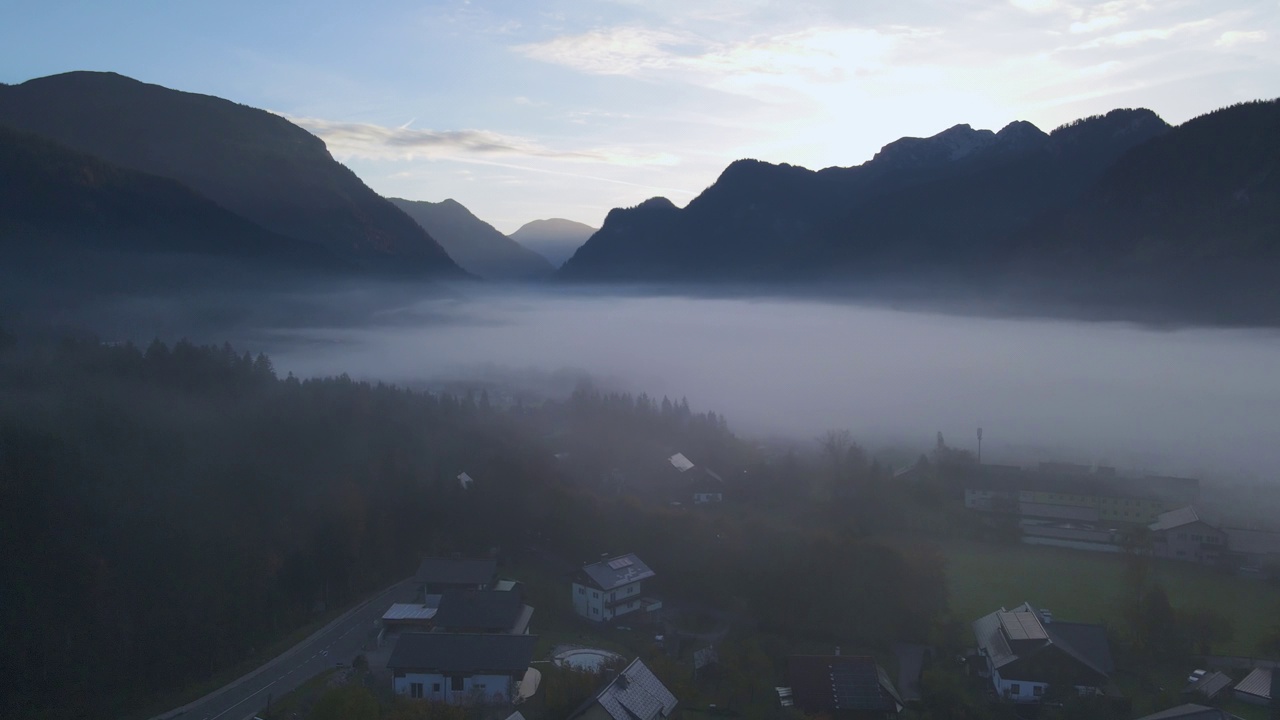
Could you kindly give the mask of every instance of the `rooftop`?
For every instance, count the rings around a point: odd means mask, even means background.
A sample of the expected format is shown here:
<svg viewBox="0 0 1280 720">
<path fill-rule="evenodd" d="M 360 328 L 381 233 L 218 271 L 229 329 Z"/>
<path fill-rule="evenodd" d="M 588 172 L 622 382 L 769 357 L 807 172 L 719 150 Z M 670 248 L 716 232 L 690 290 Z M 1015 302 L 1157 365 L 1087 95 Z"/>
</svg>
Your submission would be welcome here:
<svg viewBox="0 0 1280 720">
<path fill-rule="evenodd" d="M 1138 718 L 1137 720 L 1227 720 L 1232 717 L 1225 712 L 1219 709 L 1196 704 L 1186 704 Z"/>
<path fill-rule="evenodd" d="M 676 698 L 641 661 L 638 657 L 596 695 L 593 702 L 597 703 L 615 720 L 651 720 L 669 716 L 677 704 Z"/>
<path fill-rule="evenodd" d="M 435 620 L 436 626 L 446 630 L 482 629 L 497 632 L 506 632 L 513 628 L 522 611 L 523 606 L 521 593 L 512 591 L 486 590 L 481 591 L 449 589 L 442 594 Z"/>
<path fill-rule="evenodd" d="M 1269 668 L 1256 668 L 1233 688 L 1238 693 L 1244 693 L 1262 698 L 1271 698 L 1273 671 Z"/>
<path fill-rule="evenodd" d="M 1180 508 L 1161 513 L 1153 523 L 1149 526 L 1152 531 L 1166 530 L 1201 521 L 1201 519 L 1193 506 L 1186 506 Z"/>
<path fill-rule="evenodd" d="M 427 595 L 424 603 L 394 603 L 382 616 L 383 621 L 429 620 L 435 617 L 438 611 L 441 595 Z"/>
<path fill-rule="evenodd" d="M 681 453 L 677 453 L 669 458 L 668 457 L 668 462 L 678 470 L 683 473 L 693 468 L 694 464 L 685 456 Z"/>
<path fill-rule="evenodd" d="M 415 577 L 419 583 L 454 585 L 487 585 L 492 582 L 497 570 L 496 560 L 488 558 L 429 557 L 421 562 Z"/>
<path fill-rule="evenodd" d="M 483 672 L 523 676 L 530 663 L 538 637 L 530 635 L 490 634 L 417 633 L 406 633 L 399 637 L 387 663 L 387 668 L 396 669 L 472 674 Z"/>
<path fill-rule="evenodd" d="M 903 703 L 887 674 L 871 656 L 838 655 L 826 656 L 796 655 L 788 658 L 788 676 L 795 704 L 806 712 L 817 712 L 839 710 L 896 711 L 901 709 Z"/>
<path fill-rule="evenodd" d="M 654 577 L 655 573 L 634 554 L 628 554 L 584 566 L 582 572 L 590 582 L 602 590 L 606 591 L 638 581 Z"/>
</svg>

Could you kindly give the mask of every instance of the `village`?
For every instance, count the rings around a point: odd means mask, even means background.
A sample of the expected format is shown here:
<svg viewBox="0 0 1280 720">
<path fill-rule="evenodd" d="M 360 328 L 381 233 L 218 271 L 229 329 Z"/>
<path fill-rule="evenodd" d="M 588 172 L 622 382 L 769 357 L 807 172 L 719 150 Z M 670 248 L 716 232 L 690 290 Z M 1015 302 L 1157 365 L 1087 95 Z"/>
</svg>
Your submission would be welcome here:
<svg viewBox="0 0 1280 720">
<path fill-rule="evenodd" d="M 466 717 L 488 720 L 656 720 L 678 716 L 870 718 L 983 717 L 1113 717 L 1145 720 L 1275 718 L 1280 707 L 1280 659 L 1209 655 L 1167 658 L 1181 682 L 1135 704 L 1120 665 L 1135 662 L 1131 648 L 1114 648 L 1118 628 L 1051 610 L 1028 597 L 952 623 L 964 626 L 951 642 L 929 643 L 926 634 L 876 647 L 841 647 L 836 636 L 826 643 L 810 634 L 785 644 L 761 645 L 746 612 L 708 605 L 664 580 L 663 570 L 627 548 L 607 548 L 593 557 L 571 558 L 535 543 L 516 552 L 424 557 L 413 579 L 413 602 L 395 602 L 382 615 L 366 651 L 328 682 L 358 681 L 406 717 L 438 717 L 426 708 L 454 707 Z M 894 483 L 939 486 L 968 521 L 1035 551 L 1107 554 L 1135 565 L 1202 566 L 1268 588 L 1280 570 L 1280 532 L 1217 526 L 1199 515 L 1200 481 L 1173 477 L 1122 477 L 1112 468 L 1046 462 L 1032 468 L 982 464 L 954 455 L 940 442 L 936 453 L 892 474 Z M 678 451 L 649 466 L 647 476 L 615 468 L 601 474 L 600 490 L 609 496 L 637 495 L 655 506 L 710 522 L 735 504 L 735 484 Z M 460 491 L 469 492 L 476 481 L 465 472 L 456 477 Z M 305 716 L 288 703 L 268 717 Z M 802 598 L 796 598 L 795 613 L 807 612 Z M 1134 708 L 1162 703 L 1143 715 Z"/>
</svg>

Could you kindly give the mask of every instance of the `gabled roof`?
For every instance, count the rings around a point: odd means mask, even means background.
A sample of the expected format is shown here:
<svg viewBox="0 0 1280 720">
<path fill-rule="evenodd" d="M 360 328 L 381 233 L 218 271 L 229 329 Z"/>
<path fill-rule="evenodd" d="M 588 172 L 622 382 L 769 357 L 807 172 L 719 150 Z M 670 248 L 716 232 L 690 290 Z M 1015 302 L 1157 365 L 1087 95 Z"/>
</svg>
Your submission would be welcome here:
<svg viewBox="0 0 1280 720">
<path fill-rule="evenodd" d="M 993 668 L 1001 668 L 1050 646 L 1056 647 L 1089 669 L 1103 676 L 1109 676 L 1115 670 L 1105 629 L 1102 625 L 1056 621 L 1045 623 L 1043 615 L 1026 602 L 1010 611 L 1002 608 L 973 622 L 972 626 L 979 650 L 989 658 Z"/>
<path fill-rule="evenodd" d="M 451 585 L 486 585 L 492 582 L 497 570 L 496 560 L 489 558 L 470 558 L 432 557 L 422 561 L 415 577 L 418 582 Z"/>
<path fill-rule="evenodd" d="M 1266 699 L 1271 698 L 1273 674 L 1271 668 L 1256 668 L 1233 688 L 1238 693 L 1243 693 Z"/>
<path fill-rule="evenodd" d="M 442 594 L 435 620 L 436 626 L 445 630 L 485 629 L 497 632 L 505 632 L 512 628 L 523 608 L 521 592 L 511 591 L 486 590 L 482 591 L 449 589 Z"/>
<path fill-rule="evenodd" d="M 1231 716 L 1219 709 L 1196 704 L 1185 704 L 1136 719 L 1138 720 L 1228 720 Z"/>
<path fill-rule="evenodd" d="M 1149 527 L 1153 531 L 1166 530 L 1201 521 L 1200 517 L 1193 506 L 1187 506 L 1162 513 Z"/>
<path fill-rule="evenodd" d="M 585 566 L 581 569 L 580 579 L 588 581 L 588 583 L 606 591 L 634 582 L 654 577 L 655 573 L 634 554 L 627 554 Z"/>
<path fill-rule="evenodd" d="M 808 713 L 843 710 L 896 711 L 902 709 L 903 703 L 887 674 L 872 657 L 840 655 L 830 656 L 812 656 L 796 655 L 788 658 L 788 676 L 795 704 Z"/>
<path fill-rule="evenodd" d="M 598 704 L 615 720 L 651 720 L 669 716 L 677 704 L 676 698 L 641 661 L 638 657 L 612 681 L 596 694 L 593 702 Z"/>
<path fill-rule="evenodd" d="M 530 635 L 427 633 L 406 633 L 399 637 L 386 666 L 391 669 L 468 674 L 489 673 L 522 676 L 529 665 L 538 637 Z"/>
<path fill-rule="evenodd" d="M 1045 625 L 1051 643 L 1057 646 L 1094 671 L 1104 676 L 1112 675 L 1115 669 L 1105 628 L 1101 625 L 1060 621 L 1056 620 Z"/>
</svg>

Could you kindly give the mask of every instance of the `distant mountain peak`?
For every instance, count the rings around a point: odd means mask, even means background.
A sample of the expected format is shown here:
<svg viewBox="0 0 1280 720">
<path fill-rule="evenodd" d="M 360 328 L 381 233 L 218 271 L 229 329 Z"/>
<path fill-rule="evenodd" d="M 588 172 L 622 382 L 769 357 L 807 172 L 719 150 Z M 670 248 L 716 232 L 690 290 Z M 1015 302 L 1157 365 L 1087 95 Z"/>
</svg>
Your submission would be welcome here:
<svg viewBox="0 0 1280 720">
<path fill-rule="evenodd" d="M 995 142 L 996 136 L 990 129 L 975 130 L 968 123 L 955 125 L 929 138 L 905 137 L 886 145 L 873 157 L 872 162 L 898 166 L 920 165 L 959 160 Z"/>
</svg>

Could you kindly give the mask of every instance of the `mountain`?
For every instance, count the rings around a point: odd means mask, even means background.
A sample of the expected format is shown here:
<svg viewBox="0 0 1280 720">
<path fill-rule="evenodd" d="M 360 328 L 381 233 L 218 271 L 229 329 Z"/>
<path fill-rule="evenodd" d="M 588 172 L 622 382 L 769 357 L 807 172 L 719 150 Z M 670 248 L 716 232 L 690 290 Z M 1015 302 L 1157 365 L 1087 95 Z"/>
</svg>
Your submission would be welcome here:
<svg viewBox="0 0 1280 720">
<path fill-rule="evenodd" d="M 115 166 L 90 155 L 70 150 L 47 139 L 0 126 L 0 244 L 3 272 L 9 283 L 60 278 L 80 286 L 110 284 L 123 288 L 153 285 L 147 271 L 171 274 L 180 267 L 189 271 L 177 282 L 188 282 L 194 274 L 206 275 L 211 268 L 231 263 L 240 269 L 334 271 L 351 269 L 321 247 L 273 233 L 245 220 L 173 180 Z"/>
<path fill-rule="evenodd" d="M 1042 278 L 1046 283 L 1061 277 L 1083 280 L 1115 301 L 1156 303 L 1203 319 L 1236 318 L 1253 322 L 1280 323 L 1280 308 L 1274 279 L 1280 275 L 1280 99 L 1239 104 L 1197 117 L 1123 155 L 1087 192 L 1068 206 L 1039 218 L 1036 223 L 1005 241 L 1005 254 L 1010 258 L 1006 274 Z"/>
<path fill-rule="evenodd" d="M 110 73 L 73 72 L 0 87 L 0 124 L 43 136 L 117 166 L 175 180 L 247 220 L 277 234 L 323 246 L 338 257 L 375 271 L 451 277 L 465 276 L 428 233 L 332 158 L 321 140 L 279 116 L 219 98 L 173 90 Z"/>
<path fill-rule="evenodd" d="M 452 259 L 467 272 L 491 280 L 522 280 L 549 276 L 555 270 L 545 258 L 504 235 L 491 225 L 478 218 L 456 200 L 448 199 L 438 203 L 390 198 L 391 202 L 409 216 L 438 241 Z"/>
<path fill-rule="evenodd" d="M 575 221 L 559 218 L 530 221 L 513 233 L 509 237 L 546 258 L 556 267 L 560 267 L 583 244 L 595 233 L 597 229 Z"/>
<path fill-rule="evenodd" d="M 1046 134 L 1027 122 L 1014 122 L 997 133 L 960 124 L 929 138 L 903 138 L 884 147 L 875 157 L 859 166 L 818 170 L 746 160 L 732 163 L 712 186 L 682 209 L 661 198 L 610 212 L 602 228 L 558 271 L 560 279 L 588 281 L 835 281 L 918 277 L 923 270 L 946 273 L 988 260 L 1000 239 L 1031 222 L 1043 212 L 1074 202 L 1125 152 L 1168 131 L 1169 126 L 1149 110 L 1120 110 L 1079 121 Z"/>
</svg>

